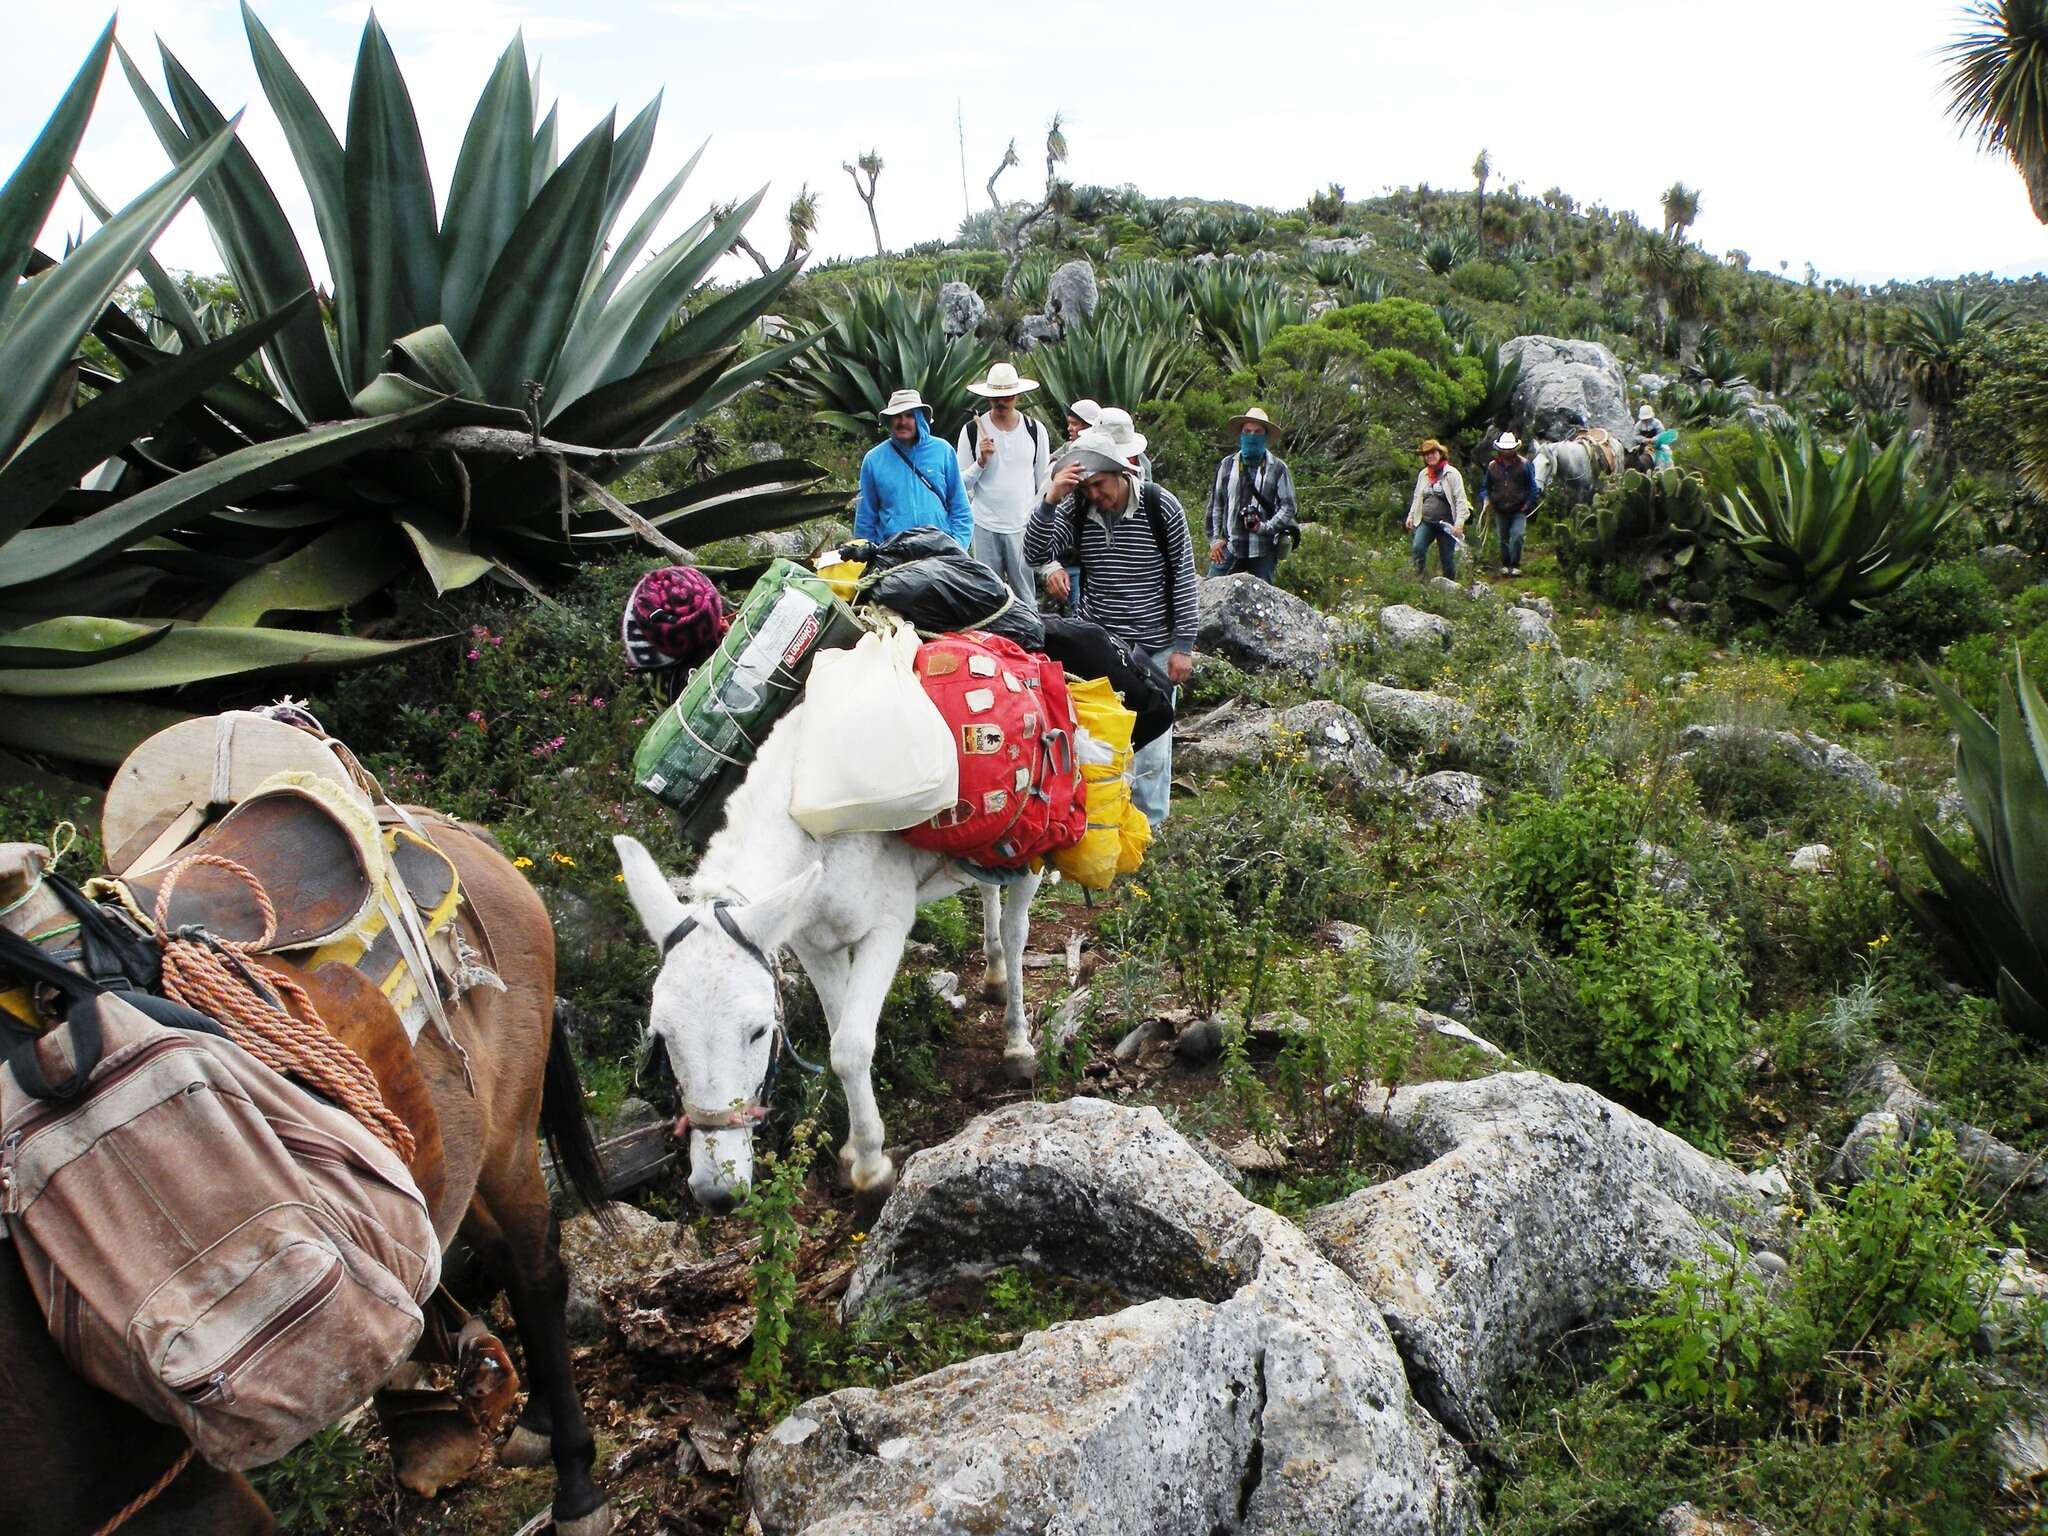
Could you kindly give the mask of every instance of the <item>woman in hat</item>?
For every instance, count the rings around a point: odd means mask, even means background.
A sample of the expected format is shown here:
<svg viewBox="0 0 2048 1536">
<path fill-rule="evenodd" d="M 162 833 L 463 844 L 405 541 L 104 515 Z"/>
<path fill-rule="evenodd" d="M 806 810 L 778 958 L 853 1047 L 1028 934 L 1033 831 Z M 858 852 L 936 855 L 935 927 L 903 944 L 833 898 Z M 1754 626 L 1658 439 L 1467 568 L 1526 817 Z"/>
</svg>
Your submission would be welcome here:
<svg viewBox="0 0 2048 1536">
<path fill-rule="evenodd" d="M 1247 571 L 1270 583 L 1274 581 L 1282 540 L 1296 528 L 1296 499 L 1289 466 L 1270 450 L 1270 440 L 1279 428 L 1260 407 L 1254 406 L 1229 422 L 1238 439 L 1234 450 L 1219 461 L 1213 476 L 1206 517 L 1211 576 Z"/>
<path fill-rule="evenodd" d="M 996 362 L 983 380 L 968 384 L 968 390 L 989 402 L 989 411 L 972 415 L 956 441 L 957 464 L 972 508 L 972 554 L 1001 574 L 1020 604 L 1034 612 L 1038 608 L 1037 580 L 1022 554 L 1023 533 L 1049 471 L 1049 432 L 1016 406 L 1020 397 L 1039 388 L 1037 381 L 1020 376 L 1011 362 Z"/>
<path fill-rule="evenodd" d="M 1413 532 L 1412 554 L 1417 575 L 1424 573 L 1430 543 L 1437 544 L 1442 574 L 1450 580 L 1456 578 L 1456 551 L 1462 543 L 1462 532 L 1469 510 L 1461 474 L 1451 462 L 1442 442 L 1430 437 L 1418 445 L 1423 464 L 1417 480 L 1405 526 Z"/>
</svg>

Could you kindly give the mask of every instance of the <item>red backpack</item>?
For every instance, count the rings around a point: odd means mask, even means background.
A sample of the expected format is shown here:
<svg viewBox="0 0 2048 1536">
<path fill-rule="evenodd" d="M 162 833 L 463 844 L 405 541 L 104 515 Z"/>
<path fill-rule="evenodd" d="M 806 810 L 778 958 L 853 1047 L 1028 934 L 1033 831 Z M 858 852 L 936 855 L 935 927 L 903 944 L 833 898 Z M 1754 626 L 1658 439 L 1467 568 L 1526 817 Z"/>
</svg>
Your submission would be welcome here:
<svg viewBox="0 0 2048 1536">
<path fill-rule="evenodd" d="M 959 798 L 953 808 L 901 834 L 914 846 L 990 866 L 1021 867 L 1034 858 L 1076 844 L 1086 831 L 1084 787 L 1074 752 L 1076 721 L 1062 667 L 1002 636 L 978 631 L 942 635 L 920 647 L 916 663 L 920 681 L 952 731 L 959 760 Z"/>
</svg>

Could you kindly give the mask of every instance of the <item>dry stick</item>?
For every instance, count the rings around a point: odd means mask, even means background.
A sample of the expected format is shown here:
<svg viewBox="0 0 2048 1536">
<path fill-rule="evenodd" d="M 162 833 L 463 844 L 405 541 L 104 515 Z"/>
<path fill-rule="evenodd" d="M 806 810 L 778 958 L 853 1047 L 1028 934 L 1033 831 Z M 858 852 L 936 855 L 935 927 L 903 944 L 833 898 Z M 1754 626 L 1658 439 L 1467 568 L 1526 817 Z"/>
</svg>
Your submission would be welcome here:
<svg viewBox="0 0 2048 1536">
<path fill-rule="evenodd" d="M 662 533 L 650 520 L 614 496 L 605 488 L 576 470 L 568 469 L 565 461 L 564 468 L 568 480 L 576 490 L 597 500 L 604 509 L 643 539 L 682 563 L 690 563 L 692 558 L 689 552 Z"/>
<path fill-rule="evenodd" d="M 472 512 L 472 492 L 471 483 L 466 466 L 460 454 L 450 450 L 450 456 L 461 495 L 461 508 L 458 529 L 458 537 L 466 537 Z"/>
</svg>

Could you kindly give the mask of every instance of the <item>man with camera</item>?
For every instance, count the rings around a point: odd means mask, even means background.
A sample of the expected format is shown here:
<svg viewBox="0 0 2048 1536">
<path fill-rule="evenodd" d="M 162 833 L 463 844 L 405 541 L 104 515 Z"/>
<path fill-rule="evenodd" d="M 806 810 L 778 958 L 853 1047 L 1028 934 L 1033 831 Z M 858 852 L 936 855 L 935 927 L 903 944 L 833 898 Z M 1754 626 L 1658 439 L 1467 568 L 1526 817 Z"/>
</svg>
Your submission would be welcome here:
<svg viewBox="0 0 2048 1536">
<path fill-rule="evenodd" d="M 1246 571 L 1271 584 L 1274 579 L 1283 540 L 1297 531 L 1295 493 L 1288 464 L 1270 452 L 1270 440 L 1277 427 L 1260 407 L 1254 406 L 1229 423 L 1238 435 L 1238 448 L 1218 462 L 1207 506 L 1206 529 L 1210 542 L 1210 576 Z"/>
</svg>

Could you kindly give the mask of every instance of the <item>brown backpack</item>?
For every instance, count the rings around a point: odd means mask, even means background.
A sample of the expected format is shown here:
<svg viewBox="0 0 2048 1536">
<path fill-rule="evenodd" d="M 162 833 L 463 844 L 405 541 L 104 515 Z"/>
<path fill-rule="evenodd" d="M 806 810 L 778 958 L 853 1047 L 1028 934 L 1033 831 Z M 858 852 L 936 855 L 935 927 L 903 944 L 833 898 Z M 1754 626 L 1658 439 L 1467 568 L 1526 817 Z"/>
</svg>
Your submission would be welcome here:
<svg viewBox="0 0 2048 1536">
<path fill-rule="evenodd" d="M 113 992 L 76 1000 L 64 1022 L 13 1050 L 0 1073 L 0 1233 L 11 1240 L 59 1347 L 80 1377 L 185 1433 L 204 1461 L 230 1471 L 270 1462 L 367 1399 L 410 1354 L 423 1326 L 421 1304 L 439 1283 L 440 1251 L 426 1206 L 403 1164 L 356 1120 L 278 1075 L 222 1036 L 160 1025 Z"/>
</svg>

